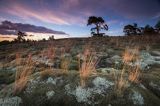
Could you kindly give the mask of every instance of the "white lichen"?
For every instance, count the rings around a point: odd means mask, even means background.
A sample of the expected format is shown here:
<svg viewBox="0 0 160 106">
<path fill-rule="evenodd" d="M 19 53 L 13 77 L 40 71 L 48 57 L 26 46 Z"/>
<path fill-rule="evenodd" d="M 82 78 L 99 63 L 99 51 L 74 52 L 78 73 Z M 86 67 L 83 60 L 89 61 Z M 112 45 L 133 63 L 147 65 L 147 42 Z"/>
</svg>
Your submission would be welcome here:
<svg viewBox="0 0 160 106">
<path fill-rule="evenodd" d="M 65 93 L 69 94 L 73 94 L 72 90 L 71 89 L 70 84 L 66 84 L 68 85 L 65 85 Z"/>
<path fill-rule="evenodd" d="M 75 96 L 76 100 L 81 103 L 85 103 L 90 104 L 92 103 L 92 100 L 91 99 L 93 95 L 92 96 L 93 92 L 93 89 L 91 88 L 84 88 L 80 86 L 76 87 L 75 91 L 74 89 L 73 91 L 68 83 L 65 87 L 65 90 L 68 95 L 72 95 Z"/>
<path fill-rule="evenodd" d="M 98 87 L 103 87 L 107 88 L 112 85 L 113 85 L 115 84 L 109 81 L 104 78 L 98 77 L 96 77 L 93 81 L 94 86 L 100 88 Z"/>
<path fill-rule="evenodd" d="M 46 95 L 48 99 L 49 99 L 54 96 L 55 92 L 53 90 L 51 91 L 46 92 Z"/>
<path fill-rule="evenodd" d="M 133 63 L 129 63 L 129 65 L 133 66 L 138 65 L 139 66 L 141 70 L 145 70 L 149 69 L 151 65 L 156 64 L 160 64 L 160 61 L 158 61 L 159 56 L 153 56 L 147 52 L 143 51 L 140 53 L 140 59 Z"/>
<path fill-rule="evenodd" d="M 65 91 L 68 95 L 72 95 L 75 96 L 76 100 L 81 103 L 81 102 L 84 103 L 91 104 L 93 105 L 98 103 L 98 101 L 95 101 L 95 97 L 98 93 L 99 96 L 104 96 L 104 92 L 105 93 L 107 92 L 109 87 L 113 85 L 113 84 L 114 83 L 110 82 L 104 78 L 98 77 L 96 77 L 92 82 L 94 86 L 92 87 L 86 88 L 88 87 L 83 87 L 79 86 L 75 88 L 77 89 L 71 88 L 71 87 L 68 83 L 65 87 Z"/>
<path fill-rule="evenodd" d="M 101 68 L 97 69 L 97 70 L 103 73 L 108 73 L 112 74 L 114 72 L 118 72 L 119 70 L 112 68 Z"/>
<path fill-rule="evenodd" d="M 160 87 L 156 84 L 152 82 L 150 82 L 149 85 L 152 86 L 152 87 L 157 89 L 160 90 Z"/>
<path fill-rule="evenodd" d="M 92 93 L 93 89 L 88 88 L 88 89 L 83 88 L 80 86 L 78 86 L 75 91 L 75 94 L 74 94 L 78 102 L 87 102 L 89 105 L 91 103 L 90 98 L 92 97 Z"/>
<path fill-rule="evenodd" d="M 16 96 L 17 97 L 4 98 L 0 99 L 0 106 L 20 106 L 20 103 L 22 103 L 22 99 L 21 98 Z"/>
<path fill-rule="evenodd" d="M 93 89 L 94 93 L 96 93 L 101 94 L 105 92 L 105 90 L 109 88 L 111 86 L 115 84 L 109 81 L 104 78 L 98 77 L 96 77 L 92 82 L 94 85 L 94 89 L 93 87 L 94 91 Z"/>
<path fill-rule="evenodd" d="M 146 89 L 146 88 L 143 84 L 139 83 L 141 84 L 139 85 L 141 88 Z"/>
<path fill-rule="evenodd" d="M 49 60 L 51 59 L 46 58 L 48 57 L 46 56 L 42 57 L 34 56 L 33 55 L 32 60 L 38 63 L 40 63 L 44 64 L 48 66 L 53 66 L 55 64 Z"/>
<path fill-rule="evenodd" d="M 142 96 L 139 92 L 135 91 L 134 91 L 132 96 L 131 94 L 131 99 L 132 99 L 134 104 L 137 105 L 143 105 L 144 104 L 144 100 Z"/>
<path fill-rule="evenodd" d="M 36 85 L 41 84 L 45 84 L 45 81 L 40 81 L 40 77 L 38 77 L 34 79 L 30 79 L 29 83 L 28 83 L 26 88 L 24 92 L 25 93 L 30 93 L 31 94 L 34 90 L 35 88 L 36 90 Z"/>
<path fill-rule="evenodd" d="M 51 77 L 49 77 L 46 82 L 46 83 L 50 83 L 51 84 L 56 85 L 56 80 L 55 80 Z"/>
</svg>

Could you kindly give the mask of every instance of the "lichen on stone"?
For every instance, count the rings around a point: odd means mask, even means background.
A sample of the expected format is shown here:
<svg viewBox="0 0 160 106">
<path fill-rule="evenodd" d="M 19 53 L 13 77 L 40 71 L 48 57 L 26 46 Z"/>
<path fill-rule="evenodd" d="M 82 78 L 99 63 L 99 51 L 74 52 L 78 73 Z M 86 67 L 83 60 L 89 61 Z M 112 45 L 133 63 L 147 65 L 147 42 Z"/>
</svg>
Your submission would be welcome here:
<svg viewBox="0 0 160 106">
<path fill-rule="evenodd" d="M 89 105 L 91 103 L 90 98 L 92 97 L 92 93 L 93 89 L 87 88 L 88 89 L 84 88 L 80 87 L 82 86 L 78 86 L 75 91 L 75 96 L 78 102 L 87 102 Z"/>
<path fill-rule="evenodd" d="M 49 99 L 54 96 L 55 92 L 53 90 L 51 91 L 46 92 L 46 95 L 48 99 Z"/>
<path fill-rule="evenodd" d="M 104 97 L 104 93 L 106 93 L 108 88 L 114 84 L 111 82 L 110 82 L 104 78 L 99 77 L 95 77 L 97 78 L 93 79 L 92 84 L 93 82 L 93 87 L 84 87 L 78 86 L 74 89 L 75 88 L 71 88 L 70 84 L 65 85 L 65 92 L 69 95 L 71 95 L 75 97 L 77 101 L 81 103 L 81 102 L 84 103 L 91 104 L 93 105 L 98 103 L 98 101 L 95 101 L 95 96 L 98 95 L 102 97 L 103 95 Z"/>
<path fill-rule="evenodd" d="M 54 79 L 51 77 L 49 77 L 46 82 L 46 83 L 50 83 L 54 85 L 56 85 L 56 80 L 52 80 Z"/>
<path fill-rule="evenodd" d="M 144 104 L 144 100 L 142 96 L 139 92 L 136 91 L 135 90 L 131 96 L 131 100 L 132 99 L 134 104 L 137 105 L 143 105 Z"/>
<path fill-rule="evenodd" d="M 15 96 L 15 97 L 4 98 L 0 99 L 0 106 L 20 106 L 20 103 L 22 103 L 22 99 L 19 97 Z"/>
<path fill-rule="evenodd" d="M 94 86 L 97 87 L 104 87 L 108 88 L 110 86 L 115 84 L 109 81 L 104 78 L 98 77 L 96 77 L 93 81 Z"/>
</svg>

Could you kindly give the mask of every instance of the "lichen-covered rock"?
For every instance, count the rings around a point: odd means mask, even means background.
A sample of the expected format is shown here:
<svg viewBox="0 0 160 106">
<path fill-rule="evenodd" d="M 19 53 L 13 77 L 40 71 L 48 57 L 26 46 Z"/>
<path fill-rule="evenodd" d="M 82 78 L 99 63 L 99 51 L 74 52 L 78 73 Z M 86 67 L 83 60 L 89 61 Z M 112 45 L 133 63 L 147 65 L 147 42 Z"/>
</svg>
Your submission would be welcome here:
<svg viewBox="0 0 160 106">
<path fill-rule="evenodd" d="M 103 52 L 98 52 L 95 54 L 99 57 L 107 57 L 109 55 L 107 53 Z"/>
<path fill-rule="evenodd" d="M 49 66 L 53 67 L 54 65 L 54 63 L 50 61 L 52 60 L 48 59 L 45 55 L 45 57 L 40 57 L 34 56 L 33 55 L 32 60 L 38 63 L 41 63 L 46 65 Z"/>
<path fill-rule="evenodd" d="M 111 57 L 111 60 L 114 62 L 118 62 L 122 60 L 122 58 L 118 55 L 113 55 L 115 56 Z"/>
<path fill-rule="evenodd" d="M 93 79 L 92 82 L 93 86 L 91 87 L 83 87 L 79 86 L 74 89 L 70 87 L 72 86 L 68 84 L 66 85 L 65 86 L 65 91 L 68 95 L 72 95 L 76 98 L 77 102 L 81 103 L 92 104 L 92 105 L 100 103 L 99 102 L 99 100 L 95 100 L 96 96 L 99 95 L 99 97 L 103 97 L 106 95 L 103 95 L 108 93 L 108 89 L 113 85 L 113 83 L 109 81 L 104 78 L 98 77 L 97 77 Z"/>
<path fill-rule="evenodd" d="M 17 97 L 13 97 L 5 98 L 0 99 L 0 106 L 20 106 L 20 103 L 22 103 L 22 99 L 21 98 L 16 96 Z"/>
<path fill-rule="evenodd" d="M 134 105 L 143 105 L 144 104 L 144 100 L 142 96 L 139 92 L 135 91 L 134 91 L 132 95 L 130 97 L 133 101 Z"/>
<path fill-rule="evenodd" d="M 156 64 L 160 64 L 160 63 L 159 59 L 158 61 L 159 57 L 150 55 L 148 52 L 146 52 L 142 51 L 140 54 L 140 60 L 137 61 L 133 63 L 129 63 L 129 65 L 133 66 L 138 65 L 139 66 L 141 70 L 148 70 L 149 69 L 151 65 Z"/>
<path fill-rule="evenodd" d="M 119 70 L 112 68 L 100 68 L 96 70 L 99 72 L 111 74 L 115 72 L 118 72 Z"/>
<path fill-rule="evenodd" d="M 141 61 L 138 61 L 134 63 L 131 63 L 128 65 L 135 66 L 135 65 L 140 66 L 138 67 L 142 70 L 148 70 L 150 67 L 150 65 L 146 63 Z"/>
<path fill-rule="evenodd" d="M 95 93 L 102 94 L 111 86 L 115 84 L 109 81 L 104 78 L 98 77 L 96 77 L 92 82 L 94 85 L 93 92 Z"/>
<path fill-rule="evenodd" d="M 153 93 L 157 95 L 159 98 L 160 96 L 160 85 L 156 83 L 153 83 L 152 80 L 149 84 L 149 89 L 153 91 Z"/>
<path fill-rule="evenodd" d="M 87 88 L 88 89 L 83 88 L 80 86 L 78 86 L 75 91 L 75 94 L 74 94 L 78 102 L 85 102 L 89 104 L 91 104 L 90 98 L 92 97 L 92 93 L 93 89 Z"/>
<path fill-rule="evenodd" d="M 12 84 L 8 84 L 10 85 L 5 85 L 5 87 L 1 90 L 0 91 L 0 98 L 4 98 L 7 97 L 5 98 L 12 96 L 13 94 L 14 89 L 14 85 Z"/>
<path fill-rule="evenodd" d="M 160 86 L 157 86 L 159 85 L 152 83 L 154 82 L 150 82 L 149 85 L 153 87 L 158 89 L 160 92 Z"/>
<path fill-rule="evenodd" d="M 71 60 L 70 64 L 69 65 L 69 70 L 78 70 L 79 66 L 79 64 L 77 60 Z"/>
<path fill-rule="evenodd" d="M 28 83 L 24 92 L 29 94 L 33 93 L 33 91 L 37 88 L 35 87 L 39 84 L 44 84 L 45 82 L 44 81 L 40 81 L 40 77 L 38 77 L 34 79 L 31 79 Z"/>
<path fill-rule="evenodd" d="M 93 89 L 91 88 L 84 88 L 80 86 L 76 87 L 76 89 L 72 89 L 68 83 L 65 87 L 65 91 L 67 94 L 68 95 L 72 95 L 76 98 L 77 102 L 81 103 L 85 103 L 90 104 L 92 103 L 91 97 L 92 98 Z"/>
<path fill-rule="evenodd" d="M 46 95 L 49 100 L 53 95 L 54 97 L 55 92 L 53 90 L 51 91 L 46 92 Z"/>
<path fill-rule="evenodd" d="M 152 51 L 151 53 L 156 56 L 160 56 L 160 52 L 158 51 Z"/>
<path fill-rule="evenodd" d="M 107 88 L 111 86 L 112 85 L 113 85 L 115 84 L 109 81 L 104 78 L 98 77 L 96 77 L 93 81 L 94 86 L 98 88 Z"/>
<path fill-rule="evenodd" d="M 54 79 L 51 77 L 49 77 L 46 82 L 46 83 L 50 83 L 51 84 L 56 85 L 56 80 L 52 80 Z"/>
<path fill-rule="evenodd" d="M 144 89 L 146 90 L 147 88 L 141 83 L 140 82 L 139 86 Z"/>
</svg>

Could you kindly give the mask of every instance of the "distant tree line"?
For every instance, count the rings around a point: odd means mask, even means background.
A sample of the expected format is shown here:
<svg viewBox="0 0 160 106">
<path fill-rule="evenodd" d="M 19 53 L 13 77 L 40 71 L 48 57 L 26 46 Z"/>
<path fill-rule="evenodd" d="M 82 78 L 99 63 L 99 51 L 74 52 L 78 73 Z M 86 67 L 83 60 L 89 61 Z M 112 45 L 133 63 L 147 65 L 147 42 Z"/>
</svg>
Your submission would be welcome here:
<svg viewBox="0 0 160 106">
<path fill-rule="evenodd" d="M 125 34 L 126 35 L 151 35 L 160 34 L 160 21 L 158 21 L 156 25 L 153 27 L 149 25 L 147 25 L 143 27 L 139 27 L 137 23 L 125 25 L 123 29 L 123 31 Z M 108 25 L 107 25 L 102 17 L 90 16 L 88 19 L 87 23 L 87 27 L 88 25 L 92 25 L 92 24 L 96 26 L 92 28 L 91 29 L 91 34 L 93 37 L 96 36 L 101 37 L 105 35 L 105 33 L 100 33 L 101 30 L 106 30 L 107 32 L 108 28 Z"/>
<path fill-rule="evenodd" d="M 4 45 L 12 43 L 19 43 L 32 42 L 37 42 L 35 40 L 29 39 L 24 38 L 27 36 L 35 36 L 33 35 L 28 35 L 24 32 L 20 31 L 17 31 L 17 37 L 12 41 L 5 40 L 0 42 L 0 45 Z M 38 41 L 42 42 L 41 41 L 43 42 L 46 41 L 54 41 L 55 39 L 53 34 L 52 37 L 51 35 L 48 39 L 42 38 L 44 39 Z"/>
<path fill-rule="evenodd" d="M 147 25 L 144 27 L 138 27 L 137 23 L 135 23 L 132 25 L 133 24 L 129 24 L 125 26 L 124 25 L 123 31 L 125 34 L 126 35 L 151 35 L 160 34 L 160 21 L 158 21 L 156 25 L 153 27 L 149 25 Z"/>
<path fill-rule="evenodd" d="M 25 32 L 18 31 L 17 36 L 16 40 L 15 38 L 13 42 L 18 42 L 16 43 L 25 42 L 30 42 L 34 40 L 27 39 L 26 41 L 25 36 L 28 36 Z M 49 41 L 51 41 L 55 40 L 54 37 L 54 35 L 53 35 L 49 37 L 48 40 Z M 41 40 L 39 41 L 48 41 L 44 38 Z M 29 36 L 34 36 L 35 35 L 31 35 Z"/>
</svg>

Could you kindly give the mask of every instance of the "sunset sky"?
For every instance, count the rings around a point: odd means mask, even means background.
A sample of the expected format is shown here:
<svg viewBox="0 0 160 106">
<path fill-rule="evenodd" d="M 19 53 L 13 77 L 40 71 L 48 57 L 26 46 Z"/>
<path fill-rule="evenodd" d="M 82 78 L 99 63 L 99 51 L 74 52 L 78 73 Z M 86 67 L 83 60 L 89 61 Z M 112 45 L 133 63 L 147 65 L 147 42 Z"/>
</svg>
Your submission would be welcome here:
<svg viewBox="0 0 160 106">
<path fill-rule="evenodd" d="M 160 18 L 160 0 L 0 0 L 0 21 L 8 20 L 14 23 L 18 23 L 29 24 L 37 26 L 42 26 L 46 28 L 51 29 L 55 31 L 61 31 L 67 34 L 72 37 L 84 37 L 89 36 L 91 26 L 89 27 L 86 26 L 88 17 L 93 15 L 96 16 L 100 16 L 104 18 L 106 22 L 109 26 L 109 31 L 105 33 L 108 35 L 123 35 L 123 26 L 130 23 L 138 23 L 139 26 L 143 26 L 147 24 L 154 26 L 156 23 Z"/>
</svg>

